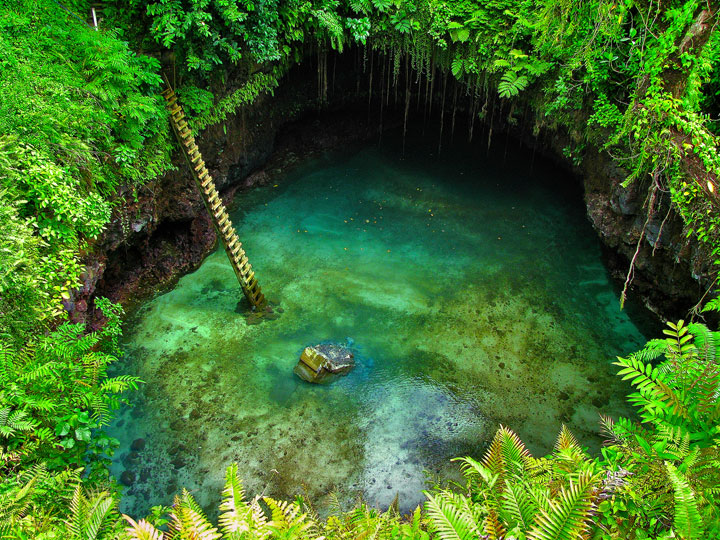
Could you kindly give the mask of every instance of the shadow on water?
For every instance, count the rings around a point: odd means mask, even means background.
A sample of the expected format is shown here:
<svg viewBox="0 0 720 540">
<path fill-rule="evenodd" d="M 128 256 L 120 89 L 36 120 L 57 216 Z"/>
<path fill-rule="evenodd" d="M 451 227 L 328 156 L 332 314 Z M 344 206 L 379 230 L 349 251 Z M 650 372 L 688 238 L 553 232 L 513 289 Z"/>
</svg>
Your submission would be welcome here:
<svg viewBox="0 0 720 540">
<path fill-rule="evenodd" d="M 549 451 L 563 422 L 594 452 L 599 447 L 598 414 L 630 415 L 624 398 L 627 388 L 614 374 L 613 356 L 637 350 L 646 340 L 633 318 L 648 319 L 640 309 L 618 310 L 618 291 L 602 263 L 601 248 L 585 216 L 579 184 L 549 164 L 520 150 L 508 153 L 508 159 L 477 157 L 477 147 L 457 145 L 439 158 L 423 140 L 410 140 L 408 157 L 400 159 L 401 140 L 384 135 L 383 147 L 357 146 L 307 162 L 273 185 L 241 195 L 240 209 L 233 218 L 265 292 L 279 299 L 284 311 L 276 321 L 251 326 L 236 309 L 240 293 L 222 249 L 210 256 L 197 271 L 182 278 L 174 289 L 149 301 L 129 322 L 123 345 L 128 357 L 121 368 L 146 380 L 131 408 L 120 410 L 111 432 L 122 442 L 111 469 L 118 478 L 127 470 L 136 475 L 123 500 L 125 513 L 144 515 L 153 504 L 168 503 L 183 485 L 209 510 L 217 505 L 226 465 L 237 461 L 248 492 L 288 498 L 305 491 L 322 508 L 333 489 L 345 505 L 361 495 L 372 504 L 387 506 L 398 493 L 402 510 L 420 503 L 427 472 L 448 479 L 458 475 L 449 458 L 460 455 L 480 456 L 500 422 L 515 429 L 537 455 Z M 358 366 L 346 376 L 320 387 L 300 381 L 291 373 L 303 347 L 328 340 L 351 344 Z"/>
</svg>

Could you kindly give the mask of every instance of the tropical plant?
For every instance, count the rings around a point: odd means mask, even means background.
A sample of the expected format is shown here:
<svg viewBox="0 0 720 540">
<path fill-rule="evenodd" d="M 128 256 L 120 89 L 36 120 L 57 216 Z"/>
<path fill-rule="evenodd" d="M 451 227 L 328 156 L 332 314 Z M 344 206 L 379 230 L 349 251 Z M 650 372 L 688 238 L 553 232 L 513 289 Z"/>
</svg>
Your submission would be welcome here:
<svg viewBox="0 0 720 540">
<path fill-rule="evenodd" d="M 42 465 L 36 465 L 22 472 L 4 479 L 0 487 L 0 538 L 11 540 L 37 539 L 102 540 L 117 539 L 122 530 L 117 509 L 118 497 L 104 490 L 88 490 L 83 486 L 79 470 L 67 470 L 57 473 L 50 472 Z"/>
<path fill-rule="evenodd" d="M 50 334 L 41 337 L 19 350 L 0 340 L 0 445 L 5 453 L 0 465 L 0 471 L 6 473 L 44 461 L 51 470 L 61 470 L 68 467 L 84 467 L 90 459 L 89 475 L 106 476 L 104 466 L 116 443 L 99 430 L 108 423 L 112 410 L 119 406 L 121 392 L 137 388 L 139 378 L 130 376 L 107 377 L 107 368 L 115 359 L 117 335 L 119 331 L 121 308 L 99 299 L 97 305 L 108 316 L 108 322 L 102 332 L 86 333 L 83 325 L 66 323 Z"/>
<path fill-rule="evenodd" d="M 601 474 L 598 465 L 582 449 L 564 425 L 557 440 L 554 453 L 548 458 L 533 458 L 518 436 L 508 428 L 501 426 L 481 462 L 466 457 L 459 460 L 467 483 L 464 493 L 442 490 L 427 494 L 426 510 L 434 532 L 443 540 L 462 540 L 483 536 L 488 539 L 521 538 L 536 540 L 576 540 L 589 532 L 593 523 L 593 514 L 602 490 Z"/>
<path fill-rule="evenodd" d="M 625 470 L 632 475 L 625 489 L 619 492 L 616 503 L 607 502 L 600 506 L 612 518 L 607 521 L 617 528 L 636 527 L 651 531 L 671 528 L 684 538 L 704 538 L 717 534 L 720 529 L 720 469 L 720 441 L 718 423 L 718 401 L 720 397 L 718 382 L 717 347 L 719 334 L 709 330 L 704 324 L 668 323 L 665 339 L 652 340 L 640 351 L 626 358 L 618 358 L 616 364 L 622 368 L 619 374 L 637 389 L 628 399 L 639 408 L 641 425 L 626 419 L 615 421 L 604 419 L 604 426 L 612 444 L 603 451 L 605 459 L 613 466 Z"/>
</svg>

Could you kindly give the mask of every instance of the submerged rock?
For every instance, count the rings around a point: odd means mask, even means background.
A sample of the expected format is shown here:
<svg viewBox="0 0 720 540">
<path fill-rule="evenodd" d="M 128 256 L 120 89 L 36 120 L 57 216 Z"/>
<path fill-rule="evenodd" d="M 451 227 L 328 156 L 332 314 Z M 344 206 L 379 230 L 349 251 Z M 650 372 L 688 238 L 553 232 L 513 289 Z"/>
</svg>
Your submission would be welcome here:
<svg viewBox="0 0 720 540">
<path fill-rule="evenodd" d="M 135 473 L 129 470 L 125 470 L 121 475 L 120 479 L 121 483 L 127 486 L 131 486 L 135 481 L 136 477 Z"/>
<path fill-rule="evenodd" d="M 301 355 L 298 363 L 294 369 L 294 373 L 307 382 L 316 383 L 326 380 L 330 375 L 344 375 L 354 367 L 355 363 L 353 353 L 345 347 L 334 344 L 321 344 L 314 346 L 306 347 Z"/>
<path fill-rule="evenodd" d="M 137 452 L 142 451 L 145 447 L 146 443 L 144 439 L 142 438 L 138 438 L 133 441 L 131 445 L 131 450 Z"/>
</svg>

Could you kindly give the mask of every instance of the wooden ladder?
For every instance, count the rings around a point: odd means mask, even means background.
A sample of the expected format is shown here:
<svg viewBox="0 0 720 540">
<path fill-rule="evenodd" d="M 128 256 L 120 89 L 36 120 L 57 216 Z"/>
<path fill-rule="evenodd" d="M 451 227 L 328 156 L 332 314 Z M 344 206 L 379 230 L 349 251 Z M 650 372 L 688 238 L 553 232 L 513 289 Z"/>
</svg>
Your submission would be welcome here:
<svg viewBox="0 0 720 540">
<path fill-rule="evenodd" d="M 229 216 L 203 160 L 182 108 L 179 104 L 177 96 L 169 85 L 162 93 L 166 101 L 166 106 L 170 113 L 171 125 L 190 168 L 194 179 L 200 191 L 207 210 L 211 216 L 215 228 L 224 245 L 226 252 L 245 296 L 251 304 L 257 308 L 263 308 L 268 304 L 261 290 L 246 254 L 230 220 Z"/>
</svg>

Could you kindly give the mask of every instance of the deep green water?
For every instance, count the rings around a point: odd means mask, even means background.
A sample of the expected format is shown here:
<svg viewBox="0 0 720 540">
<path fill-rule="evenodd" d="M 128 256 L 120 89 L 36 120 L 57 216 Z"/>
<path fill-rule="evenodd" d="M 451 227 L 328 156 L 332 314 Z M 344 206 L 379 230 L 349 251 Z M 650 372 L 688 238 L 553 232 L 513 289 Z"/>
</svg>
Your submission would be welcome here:
<svg viewBox="0 0 720 540">
<path fill-rule="evenodd" d="M 476 155 L 476 150 L 464 148 L 438 158 L 420 143 L 402 160 L 399 140 L 388 139 L 382 144 L 349 149 L 307 162 L 275 184 L 242 196 L 234 220 L 266 295 L 277 298 L 285 312 L 277 320 L 251 326 L 235 308 L 241 294 L 223 250 L 213 253 L 195 273 L 183 277 L 174 289 L 151 300 L 131 319 L 125 334 L 123 371 L 141 376 L 146 382 L 131 408 L 120 411 L 111 433 L 122 441 L 112 469 L 118 478 L 126 468 L 138 476 L 124 499 L 124 511 L 143 516 L 153 504 L 166 503 L 184 485 L 209 509 L 217 505 L 226 465 L 237 460 L 248 492 L 288 498 L 305 491 L 322 509 L 334 489 L 345 503 L 360 495 L 373 504 L 387 506 L 397 494 L 403 510 L 421 501 L 426 471 L 448 478 L 457 475 L 451 456 L 480 455 L 500 423 L 513 427 L 536 454 L 549 451 L 563 422 L 592 450 L 598 446 L 598 413 L 627 414 L 625 391 L 610 365 L 615 355 L 636 351 L 646 340 L 625 312 L 619 310 L 617 293 L 602 264 L 600 246 L 584 214 L 582 196 L 565 175 L 547 164 L 534 163 L 531 153 L 512 150 L 506 160 Z M 304 346 L 327 340 L 351 344 L 359 365 L 349 375 L 325 387 L 303 383 L 291 373 Z M 131 441 L 144 438 L 144 449 L 131 453 Z"/>
</svg>

